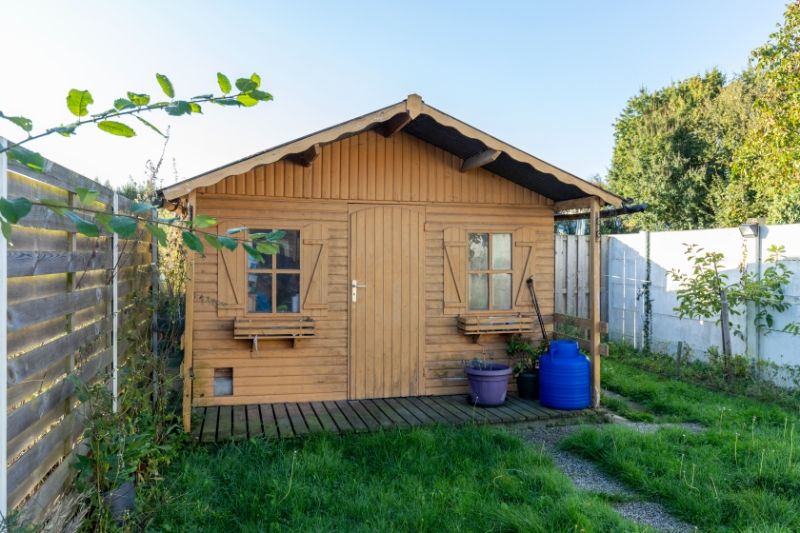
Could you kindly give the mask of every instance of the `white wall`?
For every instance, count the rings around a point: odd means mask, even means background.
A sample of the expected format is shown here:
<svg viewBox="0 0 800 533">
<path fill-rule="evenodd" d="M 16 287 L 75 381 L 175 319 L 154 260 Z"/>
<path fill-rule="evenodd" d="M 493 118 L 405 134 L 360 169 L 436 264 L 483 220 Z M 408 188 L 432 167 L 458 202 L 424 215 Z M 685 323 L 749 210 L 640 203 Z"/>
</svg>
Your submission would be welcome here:
<svg viewBox="0 0 800 533">
<path fill-rule="evenodd" d="M 651 298 L 652 302 L 652 350 L 675 353 L 679 340 L 690 348 L 694 357 L 700 357 L 712 346 L 721 346 L 720 328 L 712 321 L 679 319 L 674 309 L 678 304 L 676 294 L 678 284 L 671 279 L 668 272 L 675 268 L 689 274 L 691 265 L 685 254 L 685 244 L 696 244 L 709 251 L 721 252 L 725 255 L 724 271 L 732 281 L 738 280 L 743 256 L 746 252 L 746 268 L 755 271 L 758 267 L 756 256 L 759 239 L 763 250 L 762 267 L 770 245 L 778 244 L 786 247 L 786 266 L 795 273 L 789 286 L 785 288 L 787 301 L 792 305 L 786 313 L 772 315 L 776 318 L 773 332 L 757 335 L 744 315 L 733 318 L 734 323 L 739 324 L 747 340 L 734 336 L 732 344 L 733 353 L 754 355 L 760 351 L 761 358 L 780 364 L 800 365 L 800 337 L 779 331 L 786 323 L 800 320 L 800 225 L 762 226 L 760 238 L 741 238 L 738 228 L 650 233 Z M 604 274 L 608 297 L 606 304 L 610 338 L 614 340 L 624 339 L 638 347 L 642 347 L 643 337 L 644 307 L 643 284 L 646 278 L 648 233 L 609 236 L 604 240 L 607 250 Z"/>
</svg>

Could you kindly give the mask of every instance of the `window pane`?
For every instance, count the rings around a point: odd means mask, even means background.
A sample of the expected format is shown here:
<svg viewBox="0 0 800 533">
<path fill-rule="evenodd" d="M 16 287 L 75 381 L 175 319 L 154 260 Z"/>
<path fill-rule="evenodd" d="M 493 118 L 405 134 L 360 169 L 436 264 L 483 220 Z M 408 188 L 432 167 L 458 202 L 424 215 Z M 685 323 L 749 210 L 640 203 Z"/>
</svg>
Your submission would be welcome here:
<svg viewBox="0 0 800 533">
<path fill-rule="evenodd" d="M 272 312 L 272 274 L 248 274 L 248 311 L 253 312 Z"/>
<path fill-rule="evenodd" d="M 492 234 L 492 268 L 500 270 L 511 270 L 511 234 Z"/>
<path fill-rule="evenodd" d="M 263 262 L 258 262 L 248 255 L 247 254 L 248 268 L 251 269 L 271 269 L 273 260 L 271 255 L 263 255 Z M 265 229 L 252 229 L 248 231 L 250 235 L 256 233 L 269 233 L 273 230 Z"/>
<path fill-rule="evenodd" d="M 469 236 L 469 270 L 488 270 L 488 234 L 472 233 Z"/>
<path fill-rule="evenodd" d="M 300 311 L 299 292 L 300 278 L 299 274 L 277 274 L 277 307 L 276 309 L 278 313 L 297 313 Z"/>
<path fill-rule="evenodd" d="M 300 230 L 284 230 L 286 234 L 279 244 L 280 250 L 276 257 L 277 263 L 277 268 L 296 269 L 300 268 Z"/>
<path fill-rule="evenodd" d="M 469 308 L 472 310 L 485 310 L 489 308 L 488 287 L 488 274 L 470 274 L 469 297 Z"/>
<path fill-rule="evenodd" d="M 511 309 L 511 286 L 511 274 L 492 274 L 492 297 L 493 309 L 504 310 Z"/>
</svg>

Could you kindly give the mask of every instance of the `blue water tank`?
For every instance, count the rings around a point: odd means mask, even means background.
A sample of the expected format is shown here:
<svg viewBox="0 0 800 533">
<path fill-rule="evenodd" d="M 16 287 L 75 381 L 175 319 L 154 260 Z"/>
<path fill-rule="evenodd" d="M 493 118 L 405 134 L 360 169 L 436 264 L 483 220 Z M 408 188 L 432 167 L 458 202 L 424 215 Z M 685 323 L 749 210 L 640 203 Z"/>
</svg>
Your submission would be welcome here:
<svg viewBox="0 0 800 533">
<path fill-rule="evenodd" d="M 577 341 L 555 340 L 550 343 L 549 351 L 540 357 L 540 368 L 539 372 L 540 386 L 540 401 L 542 405 L 558 409 L 570 410 L 587 408 L 591 405 L 590 386 L 591 366 L 588 358 L 579 352 Z"/>
</svg>

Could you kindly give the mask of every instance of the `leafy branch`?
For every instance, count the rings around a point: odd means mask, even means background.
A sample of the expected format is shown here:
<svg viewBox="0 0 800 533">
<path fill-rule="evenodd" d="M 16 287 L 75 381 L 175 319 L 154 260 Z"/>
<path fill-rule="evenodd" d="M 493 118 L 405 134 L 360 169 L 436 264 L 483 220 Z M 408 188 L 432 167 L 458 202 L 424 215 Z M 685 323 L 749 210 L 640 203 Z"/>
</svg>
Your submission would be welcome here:
<svg viewBox="0 0 800 533">
<path fill-rule="evenodd" d="M 205 94 L 192 97 L 187 100 L 175 99 L 174 86 L 167 76 L 156 73 L 156 79 L 163 92 L 170 100 L 152 101 L 150 94 L 127 91 L 125 96 L 115 99 L 111 107 L 98 113 L 90 114 L 89 107 L 95 102 L 89 90 L 71 89 L 66 97 L 66 106 L 71 114 L 78 118 L 74 121 L 48 128 L 38 133 L 33 133 L 34 125 L 32 119 L 19 115 L 9 115 L 0 111 L 0 117 L 14 124 L 23 130 L 28 136 L 23 140 L 4 147 L 0 146 L 0 153 L 7 152 L 9 157 L 36 171 L 43 171 L 44 159 L 40 154 L 19 149 L 22 145 L 56 133 L 66 137 L 74 135 L 79 127 L 95 123 L 99 129 L 110 134 L 125 137 L 133 137 L 137 132 L 129 125 L 116 119 L 130 116 L 162 137 L 167 137 L 158 127 L 144 118 L 142 114 L 153 111 L 160 110 L 171 116 L 202 114 L 202 104 L 209 103 L 223 106 L 252 107 L 262 102 L 267 102 L 273 99 L 271 94 L 260 89 L 261 77 L 254 72 L 249 78 L 240 78 L 235 81 L 235 86 L 238 92 L 232 93 L 234 87 L 228 77 L 221 73 L 217 73 L 217 81 L 222 95 Z"/>
<path fill-rule="evenodd" d="M 223 235 L 204 230 L 217 225 L 216 217 L 197 215 L 190 219 L 153 217 L 154 206 L 146 203 L 132 202 L 129 213 L 110 213 L 92 207 L 98 199 L 99 191 L 78 187 L 75 191 L 81 206 L 74 206 L 55 198 L 30 199 L 22 197 L 12 199 L 0 198 L 0 228 L 3 237 L 10 241 L 13 226 L 29 214 L 33 206 L 41 206 L 58 215 L 69 219 L 75 226 L 76 232 L 87 237 L 99 237 L 102 230 L 125 239 L 133 237 L 141 226 L 163 246 L 167 246 L 167 233 L 162 226 L 180 229 L 183 244 L 197 253 L 204 254 L 206 244 L 217 250 L 235 250 L 240 244 L 249 256 L 262 263 L 265 255 L 275 254 L 285 233 L 281 231 L 248 234 L 245 227 L 230 229 Z M 8 157 L 37 172 L 44 171 L 45 161 L 40 154 L 29 150 L 22 145 L 55 133 L 68 137 L 73 136 L 79 127 L 94 123 L 103 132 L 124 137 L 133 137 L 137 133 L 130 125 L 115 119 L 132 117 L 166 139 L 166 135 L 156 126 L 141 116 L 145 112 L 162 110 L 171 116 L 202 114 L 202 104 L 211 103 L 222 106 L 249 107 L 273 100 L 272 95 L 260 89 L 261 77 L 255 73 L 248 78 L 238 78 L 233 85 L 228 77 L 217 72 L 217 82 L 222 95 L 204 94 L 185 100 L 175 99 L 174 86 L 167 76 L 156 73 L 156 79 L 163 92 L 170 100 L 154 101 L 149 94 L 127 91 L 125 97 L 114 99 L 113 108 L 91 115 L 88 107 L 95 102 L 89 90 L 71 89 L 66 98 L 66 107 L 78 120 L 33 134 L 33 120 L 23 116 L 11 116 L 0 112 L 0 117 L 13 123 L 27 133 L 27 138 L 4 147 L 0 144 L 0 154 L 6 153 Z M 92 220 L 86 217 L 87 212 L 92 215 Z M 234 85 L 239 92 L 233 92 Z"/>
</svg>

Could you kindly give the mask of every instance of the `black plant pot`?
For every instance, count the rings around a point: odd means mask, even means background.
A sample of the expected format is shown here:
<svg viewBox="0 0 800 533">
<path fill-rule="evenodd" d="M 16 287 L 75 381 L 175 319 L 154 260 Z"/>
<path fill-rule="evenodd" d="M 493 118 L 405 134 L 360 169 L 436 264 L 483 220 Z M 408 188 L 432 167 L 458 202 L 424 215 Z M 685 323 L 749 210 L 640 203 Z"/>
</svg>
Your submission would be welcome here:
<svg viewBox="0 0 800 533">
<path fill-rule="evenodd" d="M 517 376 L 517 388 L 519 397 L 523 399 L 534 400 L 538 400 L 539 396 L 539 376 L 538 371 L 524 371 Z"/>
</svg>

